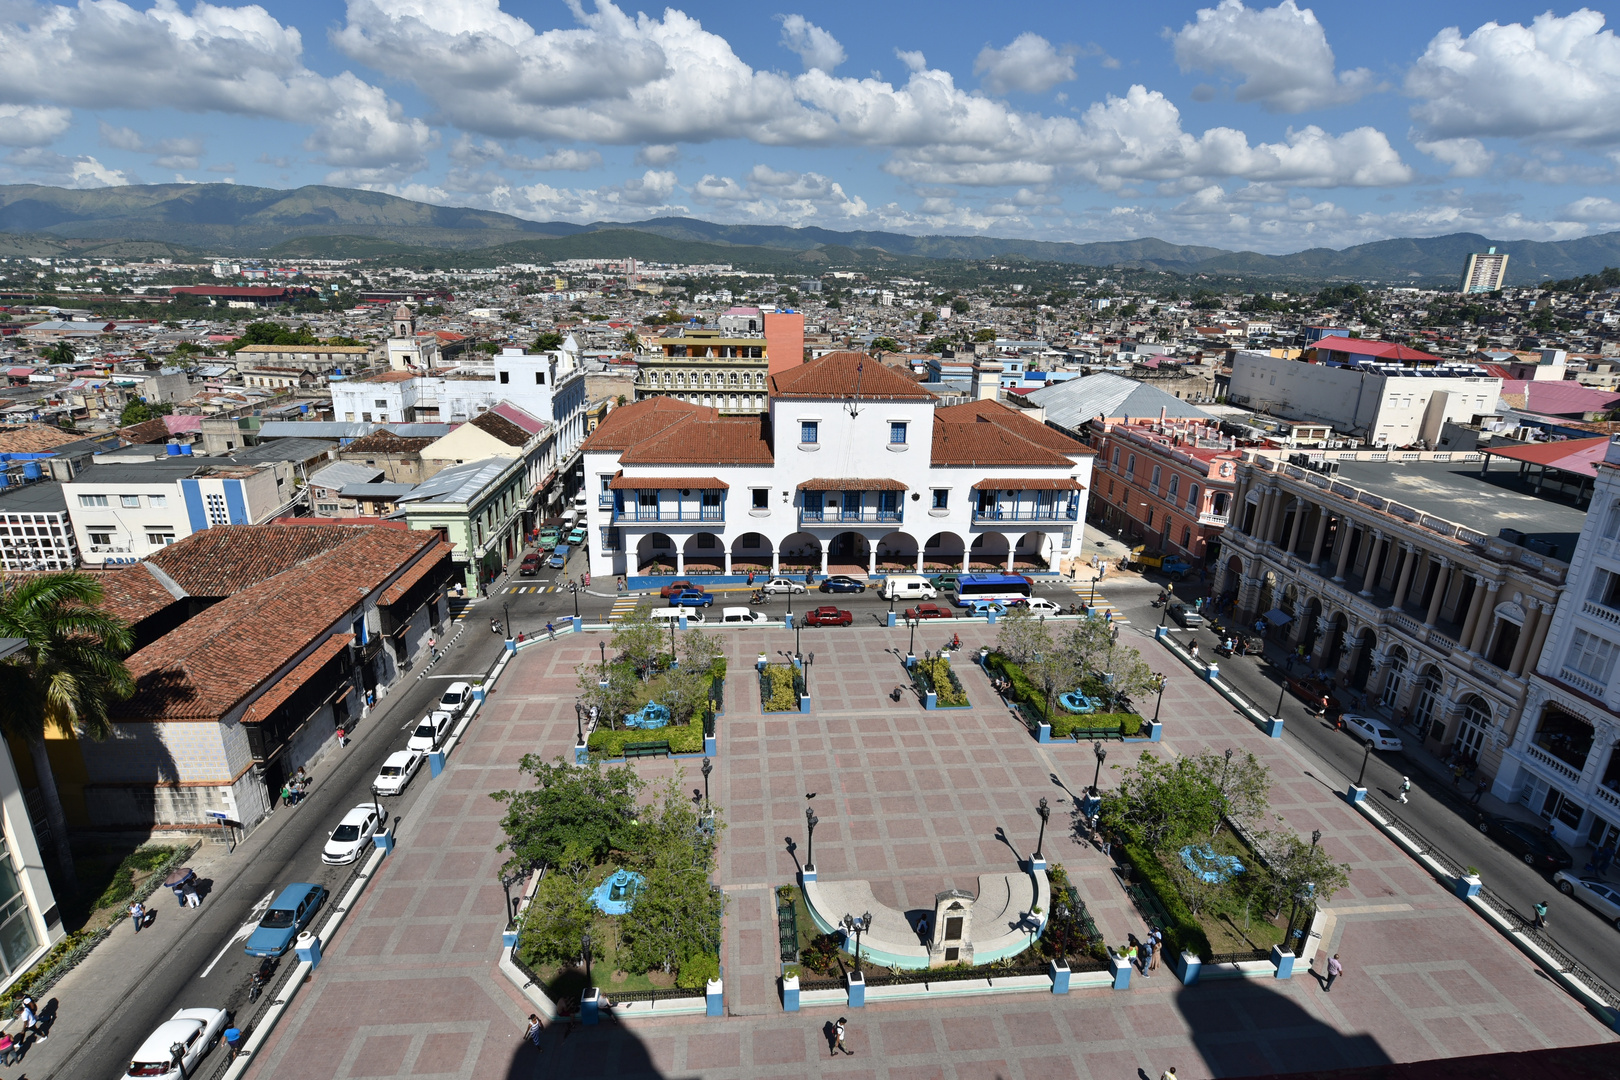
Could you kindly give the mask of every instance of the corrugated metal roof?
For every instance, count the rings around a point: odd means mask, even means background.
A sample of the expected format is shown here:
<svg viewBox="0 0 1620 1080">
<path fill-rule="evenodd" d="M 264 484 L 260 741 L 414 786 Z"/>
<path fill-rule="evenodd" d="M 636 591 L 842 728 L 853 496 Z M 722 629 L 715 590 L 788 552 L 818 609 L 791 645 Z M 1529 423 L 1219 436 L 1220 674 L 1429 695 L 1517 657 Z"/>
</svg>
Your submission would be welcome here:
<svg viewBox="0 0 1620 1080">
<path fill-rule="evenodd" d="M 417 485 L 400 498 L 400 502 L 418 503 L 431 502 L 464 503 L 470 501 L 484 488 L 517 462 L 513 459 L 491 458 L 448 467 L 429 479 Z"/>
<path fill-rule="evenodd" d="M 1139 381 L 1108 373 L 1100 373 L 1035 390 L 1027 399 L 1043 407 L 1049 420 L 1069 430 L 1076 430 L 1099 415 L 1111 418 L 1157 418 L 1162 407 L 1167 417 L 1213 419 L 1212 415 L 1170 394 Z"/>
</svg>

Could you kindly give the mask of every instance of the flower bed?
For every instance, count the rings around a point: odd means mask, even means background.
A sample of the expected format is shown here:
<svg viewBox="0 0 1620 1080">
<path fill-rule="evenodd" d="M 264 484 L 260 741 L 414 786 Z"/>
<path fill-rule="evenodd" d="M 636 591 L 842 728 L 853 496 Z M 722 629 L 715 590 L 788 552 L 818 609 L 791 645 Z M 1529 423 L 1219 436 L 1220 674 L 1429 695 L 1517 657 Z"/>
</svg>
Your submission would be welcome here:
<svg viewBox="0 0 1620 1080">
<path fill-rule="evenodd" d="M 931 691 L 935 694 L 938 708 L 956 708 L 967 707 L 969 703 L 965 690 L 952 668 L 949 660 L 944 658 L 919 659 L 912 668 L 912 679 L 919 692 L 925 694 Z"/>
<path fill-rule="evenodd" d="M 790 664 L 768 664 L 760 673 L 760 691 L 763 712 L 798 711 L 800 698 L 805 692 L 805 683 L 801 673 Z"/>
<path fill-rule="evenodd" d="M 1048 714 L 1044 696 L 1025 674 L 1021 666 L 998 653 L 989 653 L 985 660 L 987 670 L 1000 675 L 1011 683 L 1009 697 L 1020 705 L 1032 728 L 1043 722 L 1050 724 L 1053 738 L 1069 738 L 1078 731 L 1084 739 L 1086 730 L 1120 727 L 1122 737 L 1134 737 L 1140 734 L 1144 718 L 1132 712 L 1071 713 L 1056 703 Z"/>
</svg>

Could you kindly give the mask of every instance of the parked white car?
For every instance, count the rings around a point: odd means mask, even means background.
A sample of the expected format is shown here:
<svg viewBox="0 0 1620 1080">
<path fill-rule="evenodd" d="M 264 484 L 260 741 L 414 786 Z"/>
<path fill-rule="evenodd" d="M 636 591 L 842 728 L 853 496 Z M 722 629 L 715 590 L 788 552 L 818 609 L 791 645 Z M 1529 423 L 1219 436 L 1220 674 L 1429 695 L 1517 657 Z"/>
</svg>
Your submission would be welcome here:
<svg viewBox="0 0 1620 1080">
<path fill-rule="evenodd" d="M 450 713 L 452 717 L 459 716 L 470 704 L 472 700 L 472 688 L 469 682 L 459 681 L 451 684 L 441 697 L 437 709 Z"/>
<path fill-rule="evenodd" d="M 1553 880 L 1559 891 L 1578 900 L 1596 912 L 1604 919 L 1620 928 L 1620 887 L 1596 877 L 1580 877 L 1569 871 L 1560 870 L 1553 875 Z"/>
<path fill-rule="evenodd" d="M 330 865 L 340 865 L 352 862 L 367 848 L 372 838 L 388 819 L 388 812 L 373 804 L 365 804 L 354 808 L 347 813 L 332 833 L 322 852 L 322 861 Z"/>
<path fill-rule="evenodd" d="M 730 606 L 722 609 L 722 624 L 745 625 L 762 623 L 767 621 L 769 616 L 762 612 L 757 612 L 745 606 Z"/>
<path fill-rule="evenodd" d="M 1027 601 L 1015 602 L 1015 608 L 1024 610 L 1037 617 L 1043 615 L 1053 616 L 1063 614 L 1063 607 L 1048 599 L 1032 595 Z"/>
<path fill-rule="evenodd" d="M 771 579 L 760 587 L 764 593 L 773 595 L 779 593 L 801 594 L 807 592 L 807 586 L 802 582 L 793 580 L 783 577 L 777 577 Z"/>
<path fill-rule="evenodd" d="M 454 718 L 450 712 L 436 709 L 423 719 L 416 728 L 406 744 L 409 751 L 430 752 L 436 750 L 449 734 Z"/>
<path fill-rule="evenodd" d="M 373 785 L 373 790 L 379 795 L 400 795 L 421 766 L 427 755 L 415 751 L 401 750 L 393 753 L 386 759 Z"/>
<path fill-rule="evenodd" d="M 1347 731 L 1360 741 L 1372 744 L 1375 749 L 1400 752 L 1403 748 L 1403 740 L 1379 718 L 1350 714 L 1344 714 L 1342 718 Z"/>
<path fill-rule="evenodd" d="M 157 1027 L 132 1056 L 126 1076 L 154 1080 L 179 1080 L 183 1076 L 194 1076 L 198 1066 L 211 1048 L 218 1042 L 227 1024 L 228 1016 L 224 1009 L 193 1008 L 179 1010 L 174 1016 Z M 171 1049 L 178 1044 L 183 1047 L 184 1073 L 181 1059 Z"/>
</svg>

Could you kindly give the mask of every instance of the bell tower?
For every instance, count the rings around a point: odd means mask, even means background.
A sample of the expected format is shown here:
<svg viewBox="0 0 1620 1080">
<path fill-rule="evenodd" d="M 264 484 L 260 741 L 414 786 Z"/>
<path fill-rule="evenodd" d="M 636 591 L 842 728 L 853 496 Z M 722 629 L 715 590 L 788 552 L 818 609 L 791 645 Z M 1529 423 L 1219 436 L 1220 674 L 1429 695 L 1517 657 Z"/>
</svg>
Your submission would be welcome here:
<svg viewBox="0 0 1620 1080">
<path fill-rule="evenodd" d="M 393 338 L 414 338 L 416 333 L 414 312 L 408 305 L 402 302 L 394 311 Z"/>
</svg>

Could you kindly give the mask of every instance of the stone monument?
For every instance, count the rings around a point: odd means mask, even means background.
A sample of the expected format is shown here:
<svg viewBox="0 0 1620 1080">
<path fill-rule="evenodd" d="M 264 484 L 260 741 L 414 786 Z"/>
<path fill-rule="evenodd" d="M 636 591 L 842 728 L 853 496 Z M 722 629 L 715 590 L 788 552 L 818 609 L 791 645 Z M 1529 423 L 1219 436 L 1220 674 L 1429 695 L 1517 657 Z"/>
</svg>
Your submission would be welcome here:
<svg viewBox="0 0 1620 1080">
<path fill-rule="evenodd" d="M 929 968 L 961 963 L 974 964 L 971 919 L 972 906 L 976 898 L 972 894 L 959 890 L 952 889 L 937 893 L 932 935 L 929 945 Z"/>
</svg>

